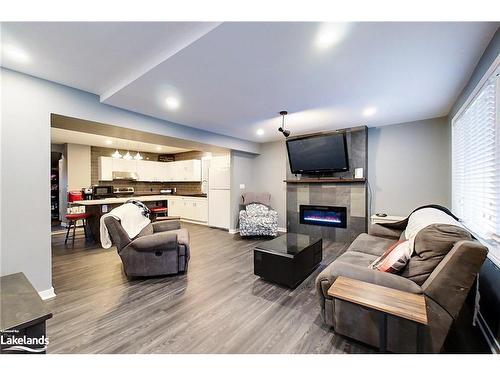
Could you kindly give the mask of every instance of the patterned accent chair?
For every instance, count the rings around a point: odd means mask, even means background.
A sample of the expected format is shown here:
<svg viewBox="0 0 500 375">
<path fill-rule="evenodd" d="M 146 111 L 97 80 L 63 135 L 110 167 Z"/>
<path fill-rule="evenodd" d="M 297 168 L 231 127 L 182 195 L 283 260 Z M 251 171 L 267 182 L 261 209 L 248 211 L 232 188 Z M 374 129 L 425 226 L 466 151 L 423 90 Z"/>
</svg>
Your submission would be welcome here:
<svg viewBox="0 0 500 375">
<path fill-rule="evenodd" d="M 246 193 L 242 195 L 244 208 L 246 209 L 240 211 L 239 218 L 240 236 L 272 236 L 276 237 L 278 234 L 278 213 L 274 210 L 270 208 L 270 193 Z"/>
</svg>

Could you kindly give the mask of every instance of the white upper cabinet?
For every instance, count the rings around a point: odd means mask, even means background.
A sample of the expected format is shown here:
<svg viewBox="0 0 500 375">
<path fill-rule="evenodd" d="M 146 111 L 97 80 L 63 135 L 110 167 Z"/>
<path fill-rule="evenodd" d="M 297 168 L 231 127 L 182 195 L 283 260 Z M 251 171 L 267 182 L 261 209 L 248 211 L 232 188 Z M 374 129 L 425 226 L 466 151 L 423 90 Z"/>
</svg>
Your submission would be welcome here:
<svg viewBox="0 0 500 375">
<path fill-rule="evenodd" d="M 173 181 L 173 176 L 175 168 L 175 163 L 173 162 L 161 162 L 159 167 L 160 169 L 160 177 L 163 182 Z"/>
<path fill-rule="evenodd" d="M 113 159 L 110 157 L 99 157 L 98 160 L 98 180 L 101 181 L 112 181 L 113 163 Z"/>
<path fill-rule="evenodd" d="M 201 160 L 186 160 L 184 161 L 174 162 L 177 164 L 175 174 L 175 178 L 177 178 L 177 181 L 201 181 Z"/>
<path fill-rule="evenodd" d="M 137 162 L 136 160 L 132 160 L 118 159 L 110 158 L 112 159 L 113 167 L 113 171 L 120 172 L 137 172 Z"/>
<path fill-rule="evenodd" d="M 138 180 L 141 181 L 150 182 L 155 181 L 155 177 L 154 162 L 153 162 L 141 160 L 136 162 L 137 168 Z"/>
<path fill-rule="evenodd" d="M 195 182 L 200 182 L 202 173 L 201 168 L 201 160 L 189 160 L 173 162 L 158 162 L 143 160 L 139 161 L 133 160 L 116 159 L 109 157 L 99 157 L 98 173 L 100 181 L 112 181 L 112 171 L 129 172 L 136 172 L 138 175 L 138 180 L 146 182 L 180 182 L 184 181 Z"/>
</svg>

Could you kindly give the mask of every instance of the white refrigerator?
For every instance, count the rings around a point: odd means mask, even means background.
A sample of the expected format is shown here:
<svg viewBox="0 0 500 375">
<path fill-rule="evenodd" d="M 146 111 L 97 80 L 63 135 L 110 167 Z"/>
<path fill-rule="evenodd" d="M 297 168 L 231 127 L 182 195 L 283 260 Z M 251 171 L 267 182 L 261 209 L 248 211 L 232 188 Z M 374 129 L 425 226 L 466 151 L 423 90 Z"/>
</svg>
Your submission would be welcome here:
<svg viewBox="0 0 500 375">
<path fill-rule="evenodd" d="M 223 156 L 221 157 L 213 157 L 210 162 L 208 181 L 208 201 L 209 207 L 208 226 L 226 229 L 229 229 L 230 223 L 230 161 L 228 157 Z"/>
</svg>

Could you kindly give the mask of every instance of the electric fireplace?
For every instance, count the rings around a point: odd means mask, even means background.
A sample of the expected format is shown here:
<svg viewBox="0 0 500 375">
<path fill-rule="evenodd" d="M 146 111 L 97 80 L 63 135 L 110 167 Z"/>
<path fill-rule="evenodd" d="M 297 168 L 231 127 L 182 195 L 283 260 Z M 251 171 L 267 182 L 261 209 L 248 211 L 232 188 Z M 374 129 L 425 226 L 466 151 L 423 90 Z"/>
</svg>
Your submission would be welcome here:
<svg viewBox="0 0 500 375">
<path fill-rule="evenodd" d="M 300 223 L 305 224 L 323 226 L 332 227 L 347 228 L 347 219 L 346 221 L 347 214 L 346 207 L 326 206 L 300 205 Z"/>
</svg>

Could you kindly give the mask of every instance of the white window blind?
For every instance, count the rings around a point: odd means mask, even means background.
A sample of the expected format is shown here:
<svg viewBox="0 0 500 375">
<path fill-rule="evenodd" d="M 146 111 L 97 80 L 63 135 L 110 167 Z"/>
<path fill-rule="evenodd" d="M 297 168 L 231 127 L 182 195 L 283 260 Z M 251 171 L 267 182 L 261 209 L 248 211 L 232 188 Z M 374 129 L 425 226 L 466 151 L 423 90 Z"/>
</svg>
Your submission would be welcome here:
<svg viewBox="0 0 500 375">
<path fill-rule="evenodd" d="M 498 69 L 496 69 L 491 76 L 487 79 L 474 97 L 465 107 L 453 121 L 452 130 L 452 205 L 454 213 L 458 216 L 469 229 L 486 241 L 500 241 L 500 128 L 498 118 L 499 84 Z"/>
</svg>

